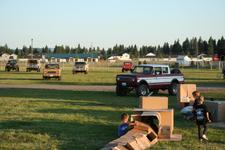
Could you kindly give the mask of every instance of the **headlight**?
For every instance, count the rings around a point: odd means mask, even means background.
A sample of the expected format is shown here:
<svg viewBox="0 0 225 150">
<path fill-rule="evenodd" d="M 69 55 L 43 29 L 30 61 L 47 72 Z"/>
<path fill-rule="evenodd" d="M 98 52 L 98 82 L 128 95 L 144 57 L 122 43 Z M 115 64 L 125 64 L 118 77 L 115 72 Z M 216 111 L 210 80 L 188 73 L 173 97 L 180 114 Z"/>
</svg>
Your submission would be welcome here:
<svg viewBox="0 0 225 150">
<path fill-rule="evenodd" d="M 117 78 L 118 82 L 120 79 L 118 76 Z"/>
</svg>

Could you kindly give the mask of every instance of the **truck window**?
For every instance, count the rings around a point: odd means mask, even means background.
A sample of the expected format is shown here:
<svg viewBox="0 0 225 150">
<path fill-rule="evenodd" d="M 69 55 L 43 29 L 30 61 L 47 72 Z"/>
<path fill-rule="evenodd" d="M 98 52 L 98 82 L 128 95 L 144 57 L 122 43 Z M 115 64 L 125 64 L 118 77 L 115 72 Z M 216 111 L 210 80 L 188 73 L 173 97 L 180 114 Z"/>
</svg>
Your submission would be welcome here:
<svg viewBox="0 0 225 150">
<path fill-rule="evenodd" d="M 162 74 L 162 68 L 160 67 L 155 67 L 154 70 L 155 75 L 159 75 Z"/>
<path fill-rule="evenodd" d="M 152 67 L 144 67 L 143 69 L 143 73 L 146 74 L 152 74 Z"/>
<path fill-rule="evenodd" d="M 168 74 L 169 73 L 168 68 L 169 67 L 162 67 L 162 74 Z"/>
</svg>

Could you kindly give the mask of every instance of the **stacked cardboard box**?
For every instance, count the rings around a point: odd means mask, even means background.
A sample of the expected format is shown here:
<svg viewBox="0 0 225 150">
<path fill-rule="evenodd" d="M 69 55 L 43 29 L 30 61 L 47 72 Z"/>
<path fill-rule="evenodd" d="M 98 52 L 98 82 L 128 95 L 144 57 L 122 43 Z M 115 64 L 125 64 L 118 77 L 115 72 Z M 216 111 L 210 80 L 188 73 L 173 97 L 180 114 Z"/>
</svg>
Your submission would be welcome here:
<svg viewBox="0 0 225 150">
<path fill-rule="evenodd" d="M 205 101 L 206 106 L 207 104 L 208 109 L 212 116 L 212 121 L 215 122 L 225 122 L 225 102 L 223 101 Z"/>
<path fill-rule="evenodd" d="M 194 99 L 192 95 L 193 92 L 196 91 L 196 84 L 179 84 L 178 86 L 177 99 L 179 107 L 184 107 L 186 103 L 187 104 L 191 104 L 190 103 L 192 104 L 194 101 Z"/>
<path fill-rule="evenodd" d="M 174 113 L 173 109 L 168 109 L 168 98 L 166 97 L 140 97 L 139 109 L 134 109 L 135 114 L 131 116 L 132 120 L 136 120 L 141 121 L 145 120 L 142 118 L 150 117 L 147 120 L 151 121 L 151 118 L 154 117 L 158 120 L 158 125 L 154 125 L 154 126 L 158 126 L 157 133 L 159 139 L 168 138 L 170 138 L 172 135 L 174 127 Z"/>
<path fill-rule="evenodd" d="M 131 115 L 131 121 L 134 121 L 134 128 L 127 133 L 123 136 L 107 144 L 102 150 L 142 150 L 146 149 L 150 147 L 158 142 L 158 140 L 163 141 L 179 141 L 183 138 L 182 137 L 181 135 L 175 135 L 173 134 L 174 124 L 174 114 L 173 109 L 168 109 L 168 98 L 166 97 L 140 97 L 139 105 L 139 109 L 134 109 L 135 114 Z"/>
</svg>

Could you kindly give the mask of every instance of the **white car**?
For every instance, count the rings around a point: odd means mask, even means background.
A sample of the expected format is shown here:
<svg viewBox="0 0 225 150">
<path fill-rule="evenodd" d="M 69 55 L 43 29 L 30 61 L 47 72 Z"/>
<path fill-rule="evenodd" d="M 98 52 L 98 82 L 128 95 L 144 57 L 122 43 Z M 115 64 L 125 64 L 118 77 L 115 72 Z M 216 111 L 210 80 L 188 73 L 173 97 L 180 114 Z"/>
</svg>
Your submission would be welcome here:
<svg viewBox="0 0 225 150">
<path fill-rule="evenodd" d="M 79 72 L 83 72 L 83 73 L 87 74 L 89 69 L 89 64 L 88 66 L 87 62 L 75 62 L 73 68 L 72 73 L 75 74 Z"/>
<path fill-rule="evenodd" d="M 27 63 L 27 65 L 26 72 L 30 72 L 34 70 L 35 71 L 40 72 L 41 67 L 40 62 L 39 60 L 35 59 L 29 59 Z"/>
</svg>

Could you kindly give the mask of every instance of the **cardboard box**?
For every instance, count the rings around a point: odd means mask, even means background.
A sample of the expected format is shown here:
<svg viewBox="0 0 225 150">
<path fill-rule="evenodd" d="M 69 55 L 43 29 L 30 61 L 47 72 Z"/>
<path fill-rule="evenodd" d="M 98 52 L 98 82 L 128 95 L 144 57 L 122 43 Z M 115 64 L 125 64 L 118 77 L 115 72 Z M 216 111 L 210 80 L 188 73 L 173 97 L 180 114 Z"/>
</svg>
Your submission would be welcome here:
<svg viewBox="0 0 225 150">
<path fill-rule="evenodd" d="M 168 109 L 168 97 L 140 97 L 139 104 L 139 108 L 145 109 L 148 110 L 166 109 Z"/>
<path fill-rule="evenodd" d="M 212 121 L 214 121 L 218 122 L 223 121 L 224 123 L 225 119 L 225 101 L 205 101 L 206 106 L 208 107 L 208 111 L 211 113 L 212 117 Z"/>
<path fill-rule="evenodd" d="M 191 103 L 195 100 L 194 99 L 192 95 L 193 92 L 196 91 L 196 84 L 179 84 L 178 87 L 177 98 L 179 106 L 183 107 L 184 105 L 184 103 Z"/>
<path fill-rule="evenodd" d="M 171 138 L 163 138 L 157 140 L 161 141 L 181 141 L 182 139 L 182 135 L 178 134 L 174 134 L 169 137 Z"/>
<path fill-rule="evenodd" d="M 169 109 L 164 111 L 159 112 L 161 116 L 161 122 L 160 127 L 169 127 L 170 129 L 170 135 L 172 135 L 174 127 L 174 111 L 173 109 Z M 160 137 L 160 134 L 159 135 Z"/>
<path fill-rule="evenodd" d="M 126 145 L 126 147 L 130 150 L 142 150 L 140 146 L 139 145 L 136 140 L 132 139 L 134 140 L 129 141 Z"/>
<path fill-rule="evenodd" d="M 137 141 L 137 142 L 140 148 L 144 150 L 150 147 L 150 145 L 151 147 L 150 142 L 146 136 L 142 135 L 134 139 Z"/>
<path fill-rule="evenodd" d="M 150 111 L 145 111 L 142 109 L 135 109 L 136 112 L 138 112 L 138 114 L 131 115 L 131 119 L 135 121 L 139 121 L 143 122 L 142 117 L 147 117 L 145 116 L 149 114 L 149 118 L 150 120 L 152 116 L 158 119 L 158 127 L 163 127 L 167 126 L 170 127 L 170 134 L 168 136 L 172 135 L 172 134 L 174 127 L 174 110 L 172 109 L 167 109 L 157 110 L 157 112 L 153 111 L 154 110 Z M 161 130 L 159 129 L 158 129 L 158 132 Z M 150 124 L 149 126 L 152 128 Z M 156 131 L 156 134 L 160 134 L 158 133 L 157 133 Z M 144 116 L 141 115 L 145 114 L 144 115 Z M 153 129 L 155 129 L 154 127 Z M 146 125 L 146 122 L 145 123 Z"/>
<path fill-rule="evenodd" d="M 121 145 L 119 145 L 110 149 L 113 150 L 130 150 L 125 147 Z"/>
<path fill-rule="evenodd" d="M 158 139 L 162 139 L 165 138 L 163 139 L 170 138 L 172 134 L 171 129 L 171 127 L 169 126 L 163 126 L 161 127 L 160 128 L 158 137 L 160 138 Z"/>
</svg>

